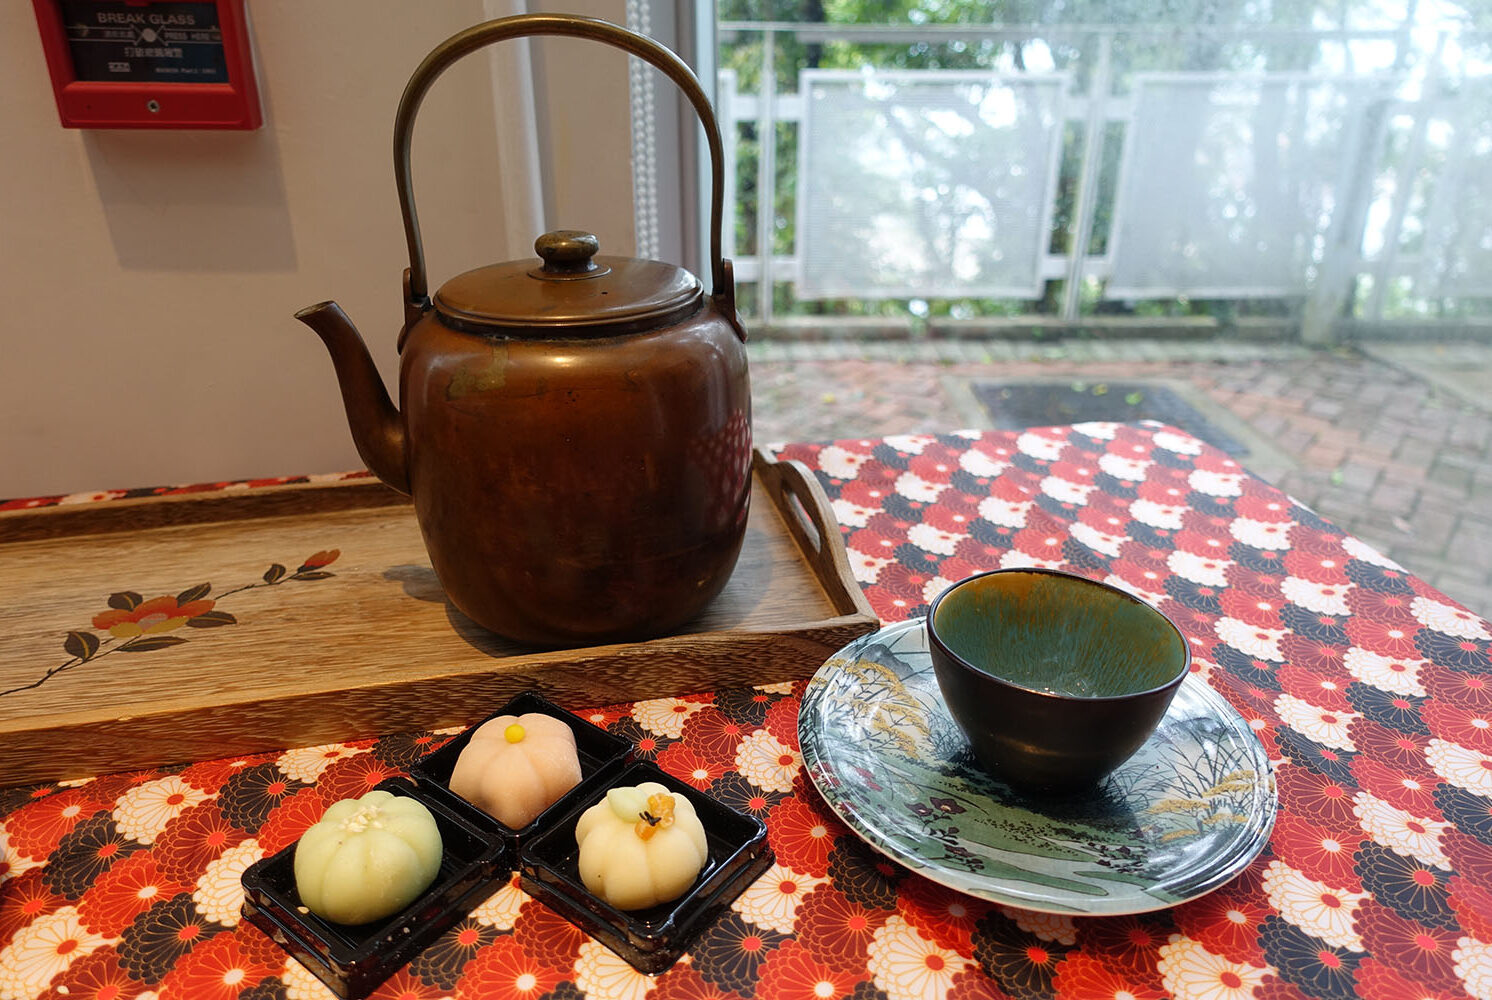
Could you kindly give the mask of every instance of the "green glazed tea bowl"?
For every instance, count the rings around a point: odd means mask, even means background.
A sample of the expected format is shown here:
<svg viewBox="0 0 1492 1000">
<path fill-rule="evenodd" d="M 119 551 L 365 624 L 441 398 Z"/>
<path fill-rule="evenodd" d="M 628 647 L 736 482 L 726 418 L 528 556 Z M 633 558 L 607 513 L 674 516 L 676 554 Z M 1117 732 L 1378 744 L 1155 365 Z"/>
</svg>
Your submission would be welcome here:
<svg viewBox="0 0 1492 1000">
<path fill-rule="evenodd" d="M 1118 588 L 1069 573 L 1043 569 L 1005 569 L 977 575 L 954 584 L 933 601 L 925 624 L 938 685 L 951 716 L 969 739 L 974 756 L 991 775 L 1020 791 L 1037 794 L 1075 792 L 1095 784 L 1138 750 L 1160 722 L 1191 665 L 1189 646 L 1176 626 L 1158 610 Z"/>
</svg>

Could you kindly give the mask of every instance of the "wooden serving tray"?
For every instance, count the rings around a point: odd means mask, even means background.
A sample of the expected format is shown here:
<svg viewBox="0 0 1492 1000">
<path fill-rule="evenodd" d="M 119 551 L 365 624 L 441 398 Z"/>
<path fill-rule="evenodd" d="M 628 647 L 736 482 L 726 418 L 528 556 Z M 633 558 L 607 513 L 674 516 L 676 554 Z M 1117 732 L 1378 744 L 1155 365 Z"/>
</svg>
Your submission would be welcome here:
<svg viewBox="0 0 1492 1000">
<path fill-rule="evenodd" d="M 467 619 L 448 602 L 431 568 L 408 500 L 372 479 L 202 493 L 0 513 L 0 785 L 14 785 L 412 730 L 470 724 L 523 689 L 536 689 L 568 707 L 590 706 L 808 677 L 836 650 L 879 624 L 853 577 L 827 497 L 805 467 L 756 453 L 751 511 L 742 554 L 727 588 L 698 619 L 677 634 L 647 642 L 540 652 L 499 638 Z"/>
</svg>

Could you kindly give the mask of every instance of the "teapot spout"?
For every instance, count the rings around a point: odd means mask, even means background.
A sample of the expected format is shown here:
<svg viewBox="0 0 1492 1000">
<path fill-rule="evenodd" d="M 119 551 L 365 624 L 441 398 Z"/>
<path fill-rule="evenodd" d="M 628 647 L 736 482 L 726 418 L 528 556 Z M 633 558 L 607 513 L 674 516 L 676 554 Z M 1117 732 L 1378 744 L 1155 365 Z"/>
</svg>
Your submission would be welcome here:
<svg viewBox="0 0 1492 1000">
<path fill-rule="evenodd" d="M 301 309 L 294 317 L 309 326 L 321 339 L 332 357 L 357 452 L 373 473 L 387 485 L 404 494 L 409 493 L 404 430 L 400 414 L 391 401 L 382 379 L 358 331 L 342 309 L 332 300 Z"/>
</svg>

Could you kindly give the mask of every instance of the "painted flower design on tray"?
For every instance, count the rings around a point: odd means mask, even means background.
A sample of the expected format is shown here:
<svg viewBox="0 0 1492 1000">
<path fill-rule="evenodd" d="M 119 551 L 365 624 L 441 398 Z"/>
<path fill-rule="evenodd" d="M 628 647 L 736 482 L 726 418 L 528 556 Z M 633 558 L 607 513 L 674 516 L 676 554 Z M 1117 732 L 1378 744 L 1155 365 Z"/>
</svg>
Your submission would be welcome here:
<svg viewBox="0 0 1492 1000">
<path fill-rule="evenodd" d="M 324 568 L 339 557 L 339 549 L 321 550 L 306 558 L 293 572 L 280 563 L 271 564 L 258 581 L 224 591 L 213 597 L 211 583 L 200 583 L 175 594 L 146 598 L 136 591 L 124 590 L 108 595 L 107 608 L 92 617 L 92 627 L 99 631 L 69 630 L 62 644 L 70 659 L 45 671 L 37 680 L 0 692 L 0 697 L 38 688 L 56 675 L 112 653 L 144 653 L 180 645 L 189 641 L 185 636 L 173 634 L 183 628 L 210 629 L 237 624 L 237 617 L 216 607 L 223 598 L 243 591 L 329 578 L 336 575 Z"/>
</svg>

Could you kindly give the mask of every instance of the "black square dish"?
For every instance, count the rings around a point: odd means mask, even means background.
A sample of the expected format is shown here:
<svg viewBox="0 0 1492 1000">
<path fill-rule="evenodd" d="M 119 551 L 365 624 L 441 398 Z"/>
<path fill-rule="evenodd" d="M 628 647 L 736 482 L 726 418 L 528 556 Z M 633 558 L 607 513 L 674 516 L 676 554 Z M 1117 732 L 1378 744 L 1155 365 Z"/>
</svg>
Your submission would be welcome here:
<svg viewBox="0 0 1492 1000">
<path fill-rule="evenodd" d="M 516 696 L 490 715 L 412 765 L 409 774 L 423 791 L 504 838 L 516 852 L 520 843 L 548 825 L 552 818 L 565 812 L 575 797 L 586 795 L 589 790 L 628 763 L 636 749 L 629 740 L 612 734 L 565 710 L 536 692 L 528 691 Z M 468 800 L 450 790 L 449 781 L 461 754 L 470 741 L 473 732 L 490 719 L 505 715 L 521 715 L 534 712 L 543 713 L 564 721 L 574 733 L 581 772 L 580 782 L 526 826 L 516 830 L 507 826 Z"/>
<path fill-rule="evenodd" d="M 404 911 L 384 921 L 358 926 L 345 926 L 326 921 L 305 909 L 295 889 L 294 864 L 295 843 L 247 868 L 242 878 L 245 894 L 244 915 L 320 979 L 338 996 L 351 1000 L 366 996 L 483 900 L 494 886 L 507 878 L 514 866 L 505 841 L 493 838 L 490 832 L 439 801 L 434 801 L 405 779 L 391 778 L 376 788 L 416 799 L 429 808 L 440 832 L 444 857 L 433 885 Z"/>
<path fill-rule="evenodd" d="M 571 800 L 569 810 L 524 844 L 519 861 L 523 889 L 613 950 L 641 973 L 656 974 L 669 968 L 719 913 L 774 862 L 763 822 L 730 808 L 647 762 L 638 762 L 615 776 L 604 788 L 594 788 L 578 801 Z M 573 832 L 583 810 L 602 799 L 610 787 L 633 786 L 648 781 L 657 782 L 689 799 L 704 826 L 708 848 L 708 861 L 696 882 L 680 899 L 645 910 L 622 911 L 602 901 L 585 889 L 578 872 L 579 849 Z"/>
</svg>

